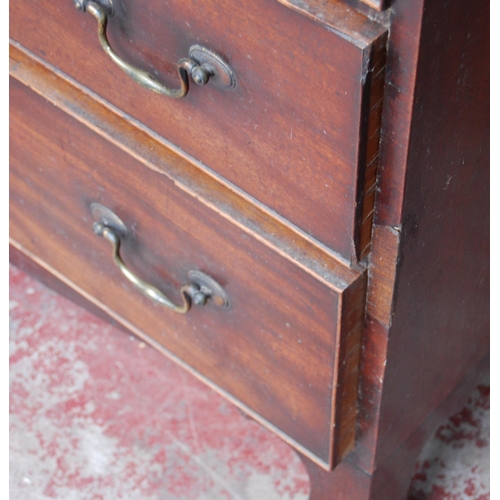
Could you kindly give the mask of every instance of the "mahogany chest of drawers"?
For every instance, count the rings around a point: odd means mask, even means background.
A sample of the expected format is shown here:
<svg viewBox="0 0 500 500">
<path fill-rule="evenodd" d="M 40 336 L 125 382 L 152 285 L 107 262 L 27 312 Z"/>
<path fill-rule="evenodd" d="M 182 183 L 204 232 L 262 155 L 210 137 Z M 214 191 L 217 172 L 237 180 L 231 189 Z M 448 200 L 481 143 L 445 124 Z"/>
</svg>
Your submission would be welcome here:
<svg viewBox="0 0 500 500">
<path fill-rule="evenodd" d="M 11 2 L 11 196 L 11 260 L 112 318 L 186 368 L 297 449 L 310 472 L 313 499 L 403 499 L 416 455 L 442 417 L 459 405 L 488 363 L 488 10 L 459 2 L 329 0 L 183 1 L 106 0 L 26 1 Z"/>
</svg>

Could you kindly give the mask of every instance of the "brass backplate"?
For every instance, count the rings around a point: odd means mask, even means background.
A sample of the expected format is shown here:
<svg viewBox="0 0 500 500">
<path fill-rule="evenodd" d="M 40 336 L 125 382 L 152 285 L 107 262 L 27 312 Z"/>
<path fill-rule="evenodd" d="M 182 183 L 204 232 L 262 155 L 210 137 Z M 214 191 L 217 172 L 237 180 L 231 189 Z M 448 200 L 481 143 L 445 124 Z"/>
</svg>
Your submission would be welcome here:
<svg viewBox="0 0 500 500">
<path fill-rule="evenodd" d="M 124 239 L 128 236 L 129 232 L 127 227 L 123 221 L 113 212 L 108 208 L 98 203 L 91 203 L 90 209 L 95 221 L 100 223 L 117 231 L 120 237 Z"/>
<path fill-rule="evenodd" d="M 227 90 L 236 87 L 236 78 L 234 72 L 221 56 L 201 45 L 192 45 L 189 50 L 189 57 L 201 65 L 210 68 L 212 74 L 209 81 L 210 84 L 218 88 Z"/>
<path fill-rule="evenodd" d="M 212 303 L 216 306 L 223 309 L 228 309 L 230 306 L 230 302 L 229 297 L 220 284 L 212 278 L 201 271 L 195 270 L 191 270 L 188 274 L 188 278 L 190 282 L 197 285 L 203 293 L 207 295 Z"/>
</svg>

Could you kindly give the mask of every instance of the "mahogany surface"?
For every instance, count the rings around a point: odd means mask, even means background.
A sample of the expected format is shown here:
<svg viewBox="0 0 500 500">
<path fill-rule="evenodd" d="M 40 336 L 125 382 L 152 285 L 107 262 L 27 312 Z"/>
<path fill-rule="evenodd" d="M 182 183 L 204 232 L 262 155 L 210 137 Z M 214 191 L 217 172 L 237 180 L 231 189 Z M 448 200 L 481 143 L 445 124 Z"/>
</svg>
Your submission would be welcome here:
<svg viewBox="0 0 500 500">
<path fill-rule="evenodd" d="M 11 75 L 48 101 L 152 170 L 166 176 L 180 189 L 237 226 L 247 234 L 263 243 L 319 280 L 328 283 L 336 283 L 338 288 L 354 280 L 363 270 L 363 266 L 346 266 L 331 254 L 322 250 L 306 239 L 298 238 L 293 228 L 267 215 L 260 205 L 249 204 L 241 194 L 233 191 L 196 167 L 187 156 L 177 149 L 160 141 L 158 137 L 141 128 L 128 116 L 66 76 L 53 67 L 11 41 L 9 59 Z"/>
<path fill-rule="evenodd" d="M 188 55 L 190 45 L 203 44 L 225 57 L 235 71 L 238 83 L 234 90 L 225 91 L 193 85 L 184 100 L 173 100 L 143 89 L 114 65 L 98 44 L 95 18 L 74 9 L 73 0 L 32 2 L 21 0 L 10 3 L 11 37 L 16 41 L 121 109 L 199 161 L 199 167 L 210 169 L 299 228 L 303 235 L 310 236 L 351 262 L 369 245 L 371 218 L 361 238 L 361 227 L 373 209 L 373 203 L 363 206 L 363 195 L 374 187 L 374 177 L 367 173 L 369 184 L 365 185 L 365 169 L 369 164 L 374 169 L 378 152 L 379 106 L 381 99 L 380 85 L 374 85 L 375 97 L 371 92 L 372 77 L 383 69 L 386 29 L 335 0 L 337 14 L 327 28 L 273 0 L 255 0 L 247 3 L 216 0 L 209 2 L 186 1 L 169 4 L 160 1 L 140 0 L 115 0 L 115 15 L 110 18 L 108 31 L 111 45 L 127 61 L 149 71 L 171 86 L 176 85 L 175 62 Z"/>
<path fill-rule="evenodd" d="M 336 283 L 326 286 L 177 189 L 168 179 L 142 165 L 14 80 L 11 84 L 11 237 L 15 246 L 34 255 L 83 291 L 122 322 L 133 325 L 211 381 L 268 421 L 326 467 L 336 463 L 354 443 L 359 349 L 364 299 L 364 279 L 362 274 L 339 290 Z M 232 307 L 226 312 L 209 305 L 180 316 L 155 305 L 130 286 L 113 264 L 108 243 L 92 234 L 91 202 L 98 202 L 112 209 L 133 230 L 133 237 L 122 245 L 123 258 L 140 277 L 180 301 L 178 290 L 192 268 L 202 270 L 220 282 L 230 297 Z"/>
<path fill-rule="evenodd" d="M 366 304 L 363 333 L 357 328 L 335 352 L 345 370 L 345 387 L 357 386 L 359 411 L 354 415 L 337 404 L 348 440 L 332 441 L 331 465 L 350 447 L 353 430 L 357 434 L 354 448 L 329 472 L 326 448 L 310 433 L 326 431 L 325 413 L 308 418 L 308 409 L 302 409 L 308 449 L 320 450 L 303 459 L 311 476 L 311 500 L 404 500 L 415 458 L 441 420 L 461 405 L 486 369 L 489 327 L 488 176 L 489 11 L 487 2 L 414 0 L 268 1 L 232 3 L 217 16 L 242 20 L 231 52 L 225 38 L 235 30 L 231 19 L 225 31 L 209 27 L 210 15 L 187 2 L 174 9 L 193 17 L 200 40 L 223 54 L 258 90 L 269 112 L 248 107 L 249 122 L 236 131 L 234 106 L 242 104 L 234 94 L 196 87 L 187 103 L 168 103 L 136 87 L 111 66 L 98 80 L 95 66 L 109 67 L 95 37 L 94 20 L 75 11 L 71 5 L 11 3 L 12 37 L 53 66 L 46 65 L 18 48 L 11 71 L 16 79 L 48 99 L 29 98 L 40 104 L 39 121 L 49 114 L 73 130 L 77 119 L 81 137 L 90 137 L 109 154 L 128 163 L 128 155 L 182 191 L 174 204 L 191 216 L 181 199 L 195 198 L 196 213 L 205 214 L 198 222 L 213 234 L 223 230 L 210 226 L 220 219 L 226 235 L 241 229 L 238 237 L 221 238 L 234 250 L 234 262 L 215 255 L 215 244 L 204 240 L 217 279 L 235 272 L 236 255 L 251 267 L 252 257 L 235 243 L 239 237 L 270 276 L 281 282 L 304 284 L 306 306 L 291 307 L 287 290 L 270 299 L 304 325 L 311 321 L 321 327 L 308 338 L 316 340 L 333 321 L 330 312 L 341 282 L 348 303 Z M 164 61 L 175 61 L 193 41 L 170 17 L 159 27 L 154 23 L 165 14 L 151 1 L 151 10 L 129 0 L 117 15 L 113 43 L 134 62 L 162 71 Z M 369 17 L 373 26 L 385 26 L 370 44 L 388 28 L 387 62 L 377 81 L 365 85 L 363 96 L 340 105 L 332 90 L 339 79 L 331 54 L 344 47 L 340 71 L 350 68 L 350 89 L 359 89 L 360 49 L 334 31 L 363 25 Z M 282 138 L 264 136 L 269 127 L 252 130 L 250 126 L 269 124 L 287 133 L 294 106 L 268 100 L 266 76 L 273 90 L 280 84 L 286 97 L 301 109 L 302 127 L 293 131 L 293 137 L 302 141 L 298 150 Z M 301 60 L 312 75 L 321 75 L 328 92 L 303 91 L 309 78 L 287 79 L 271 64 L 279 46 L 286 62 Z M 152 238 L 145 264 L 133 261 L 145 274 L 163 269 L 162 243 Z M 304 375 L 313 377 L 323 389 L 331 364 L 314 373 L 305 364 L 300 375 L 289 365 L 282 387 Z M 297 170 L 307 173 L 307 180 L 292 187 L 282 180 L 291 175 L 287 161 L 304 151 Z M 291 404 L 274 385 L 281 408 L 269 409 L 285 427 Z M 318 140 L 316 119 L 339 127 L 332 141 Z M 337 161 L 344 162 L 334 191 L 315 190 L 327 176 L 338 172 Z M 306 396 L 320 412 L 328 408 L 322 390 Z M 381 140 L 369 170 L 369 136 Z M 80 43 L 69 40 L 70 51 L 60 41 L 68 25 Z M 95 256 L 110 254 L 104 241 L 92 241 Z M 257 45 L 255 57 L 238 66 L 242 52 Z M 251 401 L 265 411 L 266 387 Z M 360 292 L 364 268 L 367 274 L 366 300 L 359 300 Z M 178 146 L 226 178 L 222 179 L 177 148 Z M 269 161 L 281 154 L 280 169 L 269 171 Z M 175 147 L 148 132 L 148 127 L 175 143 Z M 78 157 L 95 156 L 80 143 Z M 228 335 L 240 343 L 239 324 Z M 350 406 L 354 392 L 340 392 Z M 340 329 L 350 329 L 347 311 Z M 342 265 L 334 255 L 351 262 L 351 268 Z M 126 112 L 106 105 L 100 95 Z M 269 22 L 274 25 L 263 36 L 261 30 Z M 48 142 L 59 145 L 56 131 Z M 300 26 L 300 34 L 283 26 Z M 369 101 L 377 108 L 366 114 Z M 19 114 L 26 104 L 18 99 Z M 155 232 L 152 218 L 147 231 Z M 190 125 L 177 119 L 182 113 Z M 224 118 L 214 126 L 216 114 Z M 31 155 L 17 147 L 18 155 Z M 279 320 L 273 316 L 266 328 Z M 315 55 L 304 61 L 310 49 Z M 239 192 L 231 182 L 247 190 Z M 136 209 L 128 202 L 128 214 Z M 49 110 L 52 104 L 64 111 Z M 193 264 L 197 257 L 187 252 Z M 328 62 L 319 68 L 318 59 Z"/>
<path fill-rule="evenodd" d="M 401 220 L 401 237 L 381 415 L 376 462 L 383 463 L 396 446 L 424 421 L 466 376 L 469 370 L 482 360 L 489 350 L 489 49 L 489 12 L 487 2 L 475 5 L 464 0 L 459 2 L 427 2 L 423 17 L 410 143 Z M 400 418 L 394 421 L 396 408 Z"/>
</svg>

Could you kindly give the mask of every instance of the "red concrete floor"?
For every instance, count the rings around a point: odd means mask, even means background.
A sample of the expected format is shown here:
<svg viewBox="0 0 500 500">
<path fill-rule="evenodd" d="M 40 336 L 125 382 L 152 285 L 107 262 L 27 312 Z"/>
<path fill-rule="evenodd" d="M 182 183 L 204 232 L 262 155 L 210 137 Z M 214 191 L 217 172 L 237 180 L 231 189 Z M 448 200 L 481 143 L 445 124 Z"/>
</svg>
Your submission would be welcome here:
<svg viewBox="0 0 500 500">
<path fill-rule="evenodd" d="M 270 432 L 244 416 L 228 402 L 144 343 L 97 318 L 47 289 L 16 268 L 10 267 L 11 396 L 10 403 L 10 500 L 17 500 L 196 500 L 298 500 L 308 498 L 309 487 L 307 473 L 293 450 Z M 438 431 L 436 439 L 427 445 L 417 465 L 409 500 L 489 500 L 489 386 L 487 382 L 476 390 L 467 406 Z"/>
</svg>

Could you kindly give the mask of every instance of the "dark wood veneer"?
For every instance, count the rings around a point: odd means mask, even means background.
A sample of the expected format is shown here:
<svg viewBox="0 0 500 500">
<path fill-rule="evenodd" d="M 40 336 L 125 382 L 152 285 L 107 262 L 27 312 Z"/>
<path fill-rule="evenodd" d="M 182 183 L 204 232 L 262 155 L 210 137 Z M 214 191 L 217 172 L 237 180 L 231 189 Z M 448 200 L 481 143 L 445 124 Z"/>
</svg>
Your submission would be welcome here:
<svg viewBox="0 0 500 500">
<path fill-rule="evenodd" d="M 423 17 L 419 58 L 415 90 L 412 126 L 409 146 L 401 221 L 401 233 L 387 361 L 387 366 L 376 461 L 381 464 L 409 434 L 424 421 L 466 376 L 468 371 L 482 360 L 489 350 L 489 17 L 488 2 L 477 4 L 462 0 L 458 2 L 427 2 Z M 400 417 L 394 422 L 396 408 Z"/>
<path fill-rule="evenodd" d="M 379 66 L 385 49 L 386 31 L 384 27 L 335 0 L 327 3 L 336 11 L 325 27 L 273 0 L 256 0 L 247 3 L 218 0 L 207 2 L 186 1 L 169 4 L 142 0 L 116 2 L 116 15 L 109 20 L 109 38 L 116 51 L 128 61 L 151 72 L 171 85 L 175 85 L 174 64 L 182 57 L 186 57 L 192 44 L 201 43 L 220 53 L 234 69 L 238 82 L 235 89 L 227 92 L 193 85 L 187 97 L 178 102 L 142 89 L 110 61 L 98 43 L 95 18 L 75 10 L 72 0 L 59 2 L 19 0 L 10 4 L 12 38 L 42 58 L 181 148 L 200 162 L 199 168 L 209 168 L 299 228 L 305 237 L 310 237 L 336 252 L 348 262 L 354 262 L 368 244 L 370 222 L 360 236 L 365 170 L 370 160 L 366 154 L 370 113 L 378 114 L 371 104 L 371 71 Z"/>
<path fill-rule="evenodd" d="M 220 51 L 239 71 L 256 70 L 245 82 L 254 84 L 268 73 L 273 93 L 282 82 L 291 96 L 305 88 L 296 80 L 283 83 L 283 75 L 265 65 L 278 49 L 297 62 L 311 49 L 316 55 L 303 67 L 314 73 L 319 58 L 327 62 L 320 72 L 325 86 L 339 79 L 331 53 L 346 48 L 340 69 L 358 77 L 361 53 L 372 65 L 369 84 L 353 106 L 339 106 L 334 95 L 320 110 L 316 92 L 300 101 L 305 119 L 302 131 L 305 172 L 325 175 L 336 169 L 332 156 L 338 154 L 356 171 L 346 203 L 335 209 L 336 196 L 323 198 L 324 208 L 338 213 L 320 212 L 312 201 L 316 180 L 302 184 L 303 190 L 290 192 L 295 205 L 286 207 L 278 188 L 270 204 L 259 188 L 267 177 L 271 149 L 261 133 L 242 127 L 251 145 L 231 133 L 234 123 L 230 104 L 238 101 L 237 95 L 196 88 L 187 106 L 165 104 L 159 97 L 137 98 L 145 91 L 129 92 L 133 85 L 116 80 L 118 70 L 108 70 L 98 81 L 95 66 L 108 64 L 96 42 L 94 21 L 75 11 L 70 4 L 11 2 L 12 35 L 48 64 L 14 42 L 11 71 L 15 78 L 63 111 L 45 111 L 63 116 L 62 123 L 77 121 L 98 135 L 83 131 L 82 136 L 112 143 L 103 149 L 120 158 L 130 155 L 144 167 L 145 177 L 160 175 L 168 190 L 179 191 L 179 199 L 193 199 L 203 222 L 223 219 L 222 227 L 241 232 L 238 237 L 264 257 L 263 269 L 277 261 L 280 271 L 293 272 L 289 284 L 301 283 L 314 294 L 309 305 L 317 314 L 312 315 L 301 306 L 287 311 L 323 324 L 335 321 L 326 317 L 324 290 L 347 299 L 338 310 L 338 329 L 350 332 L 334 350 L 342 361 L 337 376 L 344 388 L 356 386 L 359 408 L 354 429 L 352 407 L 356 392 L 340 389 L 332 418 L 344 423 L 329 451 L 308 434 L 309 446 L 335 458 L 350 450 L 331 472 L 314 453 L 303 459 L 311 476 L 311 500 L 403 500 L 417 453 L 444 416 L 458 409 L 488 367 L 488 140 L 489 13 L 487 2 L 414 0 L 274 1 L 223 3 L 229 8 L 219 13 L 229 29 L 209 30 L 206 2 L 193 18 L 201 41 Z M 146 9 L 141 2 L 125 1 L 126 12 L 118 12 L 111 40 L 123 54 L 131 54 L 133 62 L 170 73 L 162 62 L 176 60 L 193 41 L 173 20 L 155 28 L 155 21 L 165 14 L 155 1 Z M 248 196 L 152 131 L 162 133 L 197 158 L 232 180 L 235 166 L 248 168 Z M 319 111 L 321 120 L 346 125 L 331 142 L 320 142 L 308 130 Z M 271 117 L 249 107 L 250 123 L 281 125 L 280 113 L 289 120 L 291 108 L 283 106 Z M 251 38 L 258 47 L 255 58 L 239 66 L 244 46 L 237 34 L 244 28 L 241 39 Z M 36 261 L 38 251 L 28 235 L 17 235 L 16 246 Z M 85 44 L 71 43 L 71 55 L 59 42 L 68 25 Z M 147 258 L 157 270 L 163 269 L 162 251 L 157 240 Z M 296 154 L 278 141 L 275 145 L 283 154 L 282 172 L 289 176 L 285 163 Z M 388 29 L 387 58 L 372 56 L 378 42 L 386 46 L 384 30 Z M 307 421 L 305 408 L 303 415 L 312 429 L 327 427 L 325 414 Z M 310 396 L 316 408 L 332 410 L 320 393 Z M 356 320 L 364 305 L 353 297 L 363 295 L 366 286 L 365 324 Z M 109 253 L 103 241 L 92 242 L 95 257 Z M 362 262 L 347 268 L 339 259 L 355 259 L 353 248 Z M 188 2 L 178 8 L 188 19 L 194 3 Z M 259 94 L 266 104 L 272 98 L 259 82 Z M 286 428 L 286 410 L 274 409 L 280 421 Z M 237 35 L 234 48 L 227 49 L 227 34 Z M 225 125 L 212 126 L 215 113 L 220 113 Z M 271 297 L 279 310 L 285 302 L 284 296 Z M 225 274 L 216 255 L 216 275 L 223 278 Z M 141 329 L 122 319 L 122 323 L 141 336 Z M 255 199 L 263 201 L 290 221 L 270 211 Z M 285 24 L 303 28 L 299 36 L 295 30 L 285 31 Z M 249 18 L 236 26 L 230 15 Z M 86 59 L 90 43 L 95 44 L 92 60 Z M 272 22 L 274 27 L 261 37 L 262 27 Z M 33 223 L 24 215 L 21 222 L 31 228 Z M 181 114 L 190 122 L 189 127 L 178 120 Z M 146 127 L 129 116 L 144 118 Z M 339 151 L 342 137 L 349 143 Z M 366 264 L 367 283 L 361 278 Z M 28 155 L 18 144 L 15 151 Z M 172 36 L 163 33 L 169 24 Z M 351 435 L 358 433 L 354 448 Z M 357 117 L 346 117 L 354 109 Z"/>
<path fill-rule="evenodd" d="M 362 273 L 339 289 L 338 278 L 332 283 L 321 282 L 177 188 L 164 176 L 140 164 L 99 136 L 14 80 L 11 84 L 11 239 L 16 248 L 37 258 L 115 314 L 115 318 L 138 328 L 227 393 L 240 400 L 243 406 L 270 423 L 283 436 L 327 469 L 335 465 L 354 445 L 360 345 L 364 309 L 365 279 Z M 89 207 L 91 202 L 99 202 L 115 211 L 133 231 L 133 238 L 121 245 L 127 264 L 144 279 L 178 299 L 178 287 L 186 280 L 188 269 L 201 269 L 222 283 L 231 300 L 230 311 L 220 311 L 208 306 L 202 309 L 193 308 L 186 316 L 177 315 L 153 304 L 137 292 L 121 275 L 112 262 L 109 244 L 92 234 L 92 219 Z"/>
<path fill-rule="evenodd" d="M 315 277 L 318 281 L 337 283 L 337 287 L 344 287 L 346 283 L 352 282 L 364 267 L 354 265 L 347 267 L 335 255 L 307 240 L 299 237 L 293 227 L 266 215 L 264 207 L 246 202 L 245 193 L 237 193 L 220 183 L 209 174 L 199 170 L 195 161 L 173 145 L 144 129 L 130 117 L 86 89 L 11 40 L 10 53 L 10 72 L 13 77 L 81 123 L 154 171 L 167 176 L 180 189 L 196 199 L 253 237 Z"/>
</svg>

